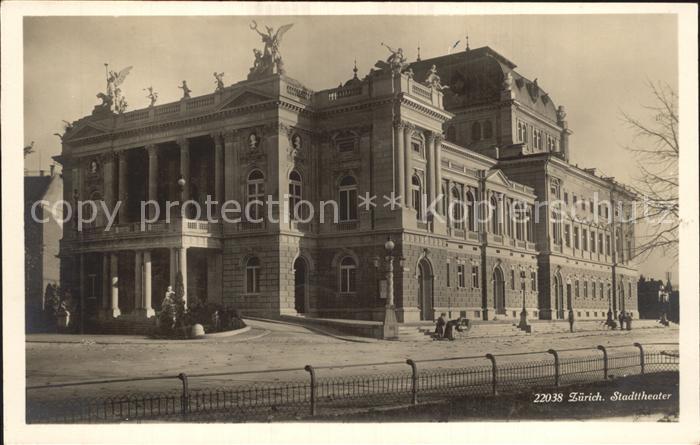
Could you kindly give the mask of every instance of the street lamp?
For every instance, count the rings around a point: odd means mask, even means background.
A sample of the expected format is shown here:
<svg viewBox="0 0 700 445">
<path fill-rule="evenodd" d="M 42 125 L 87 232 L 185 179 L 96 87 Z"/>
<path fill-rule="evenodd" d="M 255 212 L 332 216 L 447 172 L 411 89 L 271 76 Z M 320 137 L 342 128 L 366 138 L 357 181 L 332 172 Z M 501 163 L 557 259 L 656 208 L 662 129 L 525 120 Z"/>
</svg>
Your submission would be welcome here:
<svg viewBox="0 0 700 445">
<path fill-rule="evenodd" d="M 393 283 L 394 267 L 394 259 L 393 251 L 395 247 L 395 243 L 389 237 L 384 245 L 386 252 L 385 261 L 386 265 L 384 269 L 385 273 L 385 278 L 387 285 L 387 301 L 385 307 L 385 312 L 383 328 L 383 339 L 398 339 L 398 324 L 395 311 L 394 298 L 394 287 Z M 380 257 L 373 257 L 373 263 L 376 269 L 380 269 Z M 405 258 L 401 256 L 397 258 L 401 270 L 403 269 Z"/>
<path fill-rule="evenodd" d="M 518 328 L 529 333 L 531 328 L 529 327 L 527 318 L 528 314 L 526 308 L 526 284 L 525 277 L 524 278 L 521 273 L 521 281 L 522 303 L 522 310 L 520 314 L 520 320 Z"/>
<path fill-rule="evenodd" d="M 184 191 L 184 188 L 186 184 L 186 181 L 183 175 L 181 174 L 178 179 L 177 182 L 178 186 L 179 186 L 181 191 Z"/>
</svg>

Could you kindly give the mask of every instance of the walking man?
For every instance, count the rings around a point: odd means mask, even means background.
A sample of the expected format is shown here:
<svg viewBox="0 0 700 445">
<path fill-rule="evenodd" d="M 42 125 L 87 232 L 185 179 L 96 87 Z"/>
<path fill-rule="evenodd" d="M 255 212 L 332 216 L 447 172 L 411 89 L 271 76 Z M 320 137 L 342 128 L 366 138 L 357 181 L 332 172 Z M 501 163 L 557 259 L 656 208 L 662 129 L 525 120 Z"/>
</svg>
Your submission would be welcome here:
<svg viewBox="0 0 700 445">
<path fill-rule="evenodd" d="M 570 332 L 573 333 L 574 331 L 574 323 L 575 319 L 574 318 L 574 314 L 573 310 L 569 310 L 568 316 L 568 320 L 570 327 Z"/>
</svg>

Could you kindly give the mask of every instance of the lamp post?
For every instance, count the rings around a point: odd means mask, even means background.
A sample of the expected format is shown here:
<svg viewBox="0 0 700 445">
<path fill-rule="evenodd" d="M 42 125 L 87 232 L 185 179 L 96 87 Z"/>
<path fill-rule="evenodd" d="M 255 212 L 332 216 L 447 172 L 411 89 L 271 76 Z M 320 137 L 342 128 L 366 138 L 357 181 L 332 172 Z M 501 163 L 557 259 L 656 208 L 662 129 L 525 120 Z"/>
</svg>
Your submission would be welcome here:
<svg viewBox="0 0 700 445">
<path fill-rule="evenodd" d="M 387 300 L 385 306 L 385 313 L 383 327 L 383 334 L 382 338 L 388 340 L 394 340 L 398 339 L 398 324 L 395 311 L 393 278 L 394 272 L 394 256 L 392 253 L 396 244 L 389 237 L 384 246 L 386 251 L 386 255 L 384 259 L 386 264 L 385 268 L 385 277 L 387 285 Z M 374 265 L 378 270 L 380 267 L 380 261 L 379 257 L 374 257 Z M 400 269 L 403 269 L 404 261 L 403 257 L 398 258 Z"/>
<path fill-rule="evenodd" d="M 180 217 L 181 219 L 185 219 L 185 215 L 183 214 L 184 202 L 184 197 L 183 193 L 185 188 L 186 182 L 185 178 L 181 173 L 177 181 L 177 183 L 180 191 L 180 195 L 183 201 L 183 202 L 180 203 Z"/>
<path fill-rule="evenodd" d="M 526 302 L 525 281 L 521 280 L 522 304 L 522 310 L 520 314 L 520 321 L 518 326 L 522 331 L 530 332 L 530 327 L 527 318 L 528 314 L 526 308 Z"/>
</svg>

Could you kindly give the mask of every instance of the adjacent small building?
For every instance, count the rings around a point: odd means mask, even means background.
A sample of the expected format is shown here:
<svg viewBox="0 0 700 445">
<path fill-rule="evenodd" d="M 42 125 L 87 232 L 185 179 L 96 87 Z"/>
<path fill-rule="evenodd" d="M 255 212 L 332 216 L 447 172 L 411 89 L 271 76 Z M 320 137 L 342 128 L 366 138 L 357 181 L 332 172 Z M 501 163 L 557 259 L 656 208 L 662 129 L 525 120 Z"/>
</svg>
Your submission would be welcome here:
<svg viewBox="0 0 700 445">
<path fill-rule="evenodd" d="M 60 273 L 59 242 L 63 235 L 62 220 L 61 208 L 55 205 L 63 198 L 63 182 L 61 174 L 56 172 L 55 167 L 51 166 L 50 171 L 25 172 L 24 183 L 25 285 L 25 310 L 26 330 L 30 331 L 41 328 L 42 316 L 45 306 L 44 295 L 48 285 L 60 285 Z"/>
</svg>

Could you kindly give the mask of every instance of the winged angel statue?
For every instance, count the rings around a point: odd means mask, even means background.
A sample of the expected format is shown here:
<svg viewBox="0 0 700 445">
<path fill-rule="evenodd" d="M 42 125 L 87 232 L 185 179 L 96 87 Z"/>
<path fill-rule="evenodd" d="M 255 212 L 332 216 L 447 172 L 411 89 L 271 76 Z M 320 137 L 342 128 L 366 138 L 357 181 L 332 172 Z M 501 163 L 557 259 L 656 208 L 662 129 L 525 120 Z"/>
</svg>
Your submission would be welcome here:
<svg viewBox="0 0 700 445">
<path fill-rule="evenodd" d="M 118 72 L 113 71 L 108 69 L 108 64 L 105 64 L 105 66 L 107 81 L 106 93 L 98 93 L 97 97 L 103 101 L 101 107 L 117 113 L 123 113 L 126 109 L 128 105 L 125 99 L 122 95 L 119 87 L 124 81 L 126 77 L 132 69 L 132 65 L 127 67 Z"/>
<path fill-rule="evenodd" d="M 254 64 L 250 71 L 248 78 L 258 77 L 262 75 L 269 75 L 274 73 L 285 74 L 283 63 L 279 48 L 282 38 L 287 31 L 292 28 L 293 24 L 287 24 L 282 26 L 273 34 L 274 28 L 265 25 L 266 33 L 261 32 L 258 28 L 258 24 L 254 21 L 251 22 L 250 28 L 259 34 L 265 46 L 263 52 L 254 48 L 255 59 Z"/>
</svg>

